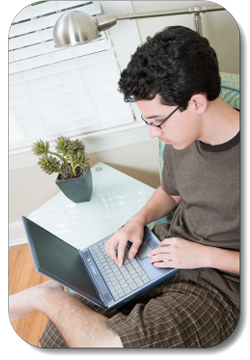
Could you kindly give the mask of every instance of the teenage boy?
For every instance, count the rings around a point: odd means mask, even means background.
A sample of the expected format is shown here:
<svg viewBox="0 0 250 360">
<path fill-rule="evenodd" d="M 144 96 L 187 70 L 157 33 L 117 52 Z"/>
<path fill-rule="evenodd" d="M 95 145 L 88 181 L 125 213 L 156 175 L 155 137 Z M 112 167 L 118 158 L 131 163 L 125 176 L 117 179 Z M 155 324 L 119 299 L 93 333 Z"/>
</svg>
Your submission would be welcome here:
<svg viewBox="0 0 250 360">
<path fill-rule="evenodd" d="M 161 218 L 176 208 L 174 216 L 170 223 L 157 225 L 153 231 L 162 240 L 159 247 L 149 253 L 150 261 L 157 267 L 172 267 L 181 269 L 179 274 L 108 315 L 77 295 L 73 297 L 63 292 L 60 286 L 53 282 L 13 295 L 10 304 L 10 314 L 13 320 L 36 309 L 43 311 L 51 319 L 41 340 L 42 346 L 97 347 L 210 347 L 220 343 L 229 337 L 236 327 L 239 317 L 239 122 L 239 112 L 227 105 L 220 97 L 220 79 L 216 55 L 206 39 L 190 29 L 178 26 L 164 29 L 137 49 L 126 69 L 122 72 L 119 87 L 126 101 L 134 101 L 142 114 L 142 120 L 148 125 L 150 137 L 157 137 L 165 143 L 162 183 L 145 206 L 127 222 L 106 244 L 106 252 L 118 265 L 122 266 L 125 247 L 129 239 L 132 243 L 129 255 L 133 258 L 142 242 L 144 225 Z M 115 250 L 118 245 L 118 256 Z"/>
</svg>

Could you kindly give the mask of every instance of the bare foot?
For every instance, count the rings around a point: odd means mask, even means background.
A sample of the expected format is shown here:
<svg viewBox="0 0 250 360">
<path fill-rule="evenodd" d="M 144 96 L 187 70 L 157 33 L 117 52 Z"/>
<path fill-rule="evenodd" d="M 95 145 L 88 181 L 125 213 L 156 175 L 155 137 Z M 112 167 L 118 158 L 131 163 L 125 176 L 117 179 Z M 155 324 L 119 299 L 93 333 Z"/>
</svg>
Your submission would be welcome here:
<svg viewBox="0 0 250 360">
<path fill-rule="evenodd" d="M 63 287 L 59 284 L 52 280 L 50 280 L 44 283 L 27 289 L 17 293 L 9 296 L 9 316 L 11 322 L 17 320 L 22 317 L 27 315 L 36 310 L 39 310 L 40 306 L 38 305 L 53 291 L 63 291 Z"/>
</svg>

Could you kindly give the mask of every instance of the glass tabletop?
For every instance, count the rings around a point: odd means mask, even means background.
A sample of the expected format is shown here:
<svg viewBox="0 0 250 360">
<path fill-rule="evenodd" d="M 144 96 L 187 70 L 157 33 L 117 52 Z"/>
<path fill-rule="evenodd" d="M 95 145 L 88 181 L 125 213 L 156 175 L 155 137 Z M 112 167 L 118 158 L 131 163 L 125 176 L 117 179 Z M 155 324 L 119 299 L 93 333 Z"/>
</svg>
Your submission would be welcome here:
<svg viewBox="0 0 250 360">
<path fill-rule="evenodd" d="M 79 203 L 74 203 L 70 200 L 61 192 L 56 195 L 39 208 L 30 214 L 28 218 L 80 250 L 103 238 L 111 234 L 121 227 L 129 218 L 141 209 L 152 195 L 155 189 L 113 168 L 101 162 L 91 168 L 93 183 L 93 193 L 89 202 Z"/>
</svg>

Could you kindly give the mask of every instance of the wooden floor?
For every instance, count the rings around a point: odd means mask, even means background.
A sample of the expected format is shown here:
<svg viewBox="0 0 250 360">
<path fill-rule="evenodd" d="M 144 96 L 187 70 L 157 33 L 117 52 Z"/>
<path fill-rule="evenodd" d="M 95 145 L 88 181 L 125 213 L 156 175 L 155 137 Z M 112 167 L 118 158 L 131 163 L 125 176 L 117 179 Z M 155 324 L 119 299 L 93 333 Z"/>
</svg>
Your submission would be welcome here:
<svg viewBox="0 0 250 360">
<path fill-rule="evenodd" d="M 49 279 L 40 274 L 35 270 L 29 248 L 27 243 L 26 245 L 21 245 L 9 247 L 9 293 L 10 295 L 28 288 L 35 285 L 40 284 L 48 280 Z M 39 340 L 48 321 L 48 319 L 45 315 L 40 312 L 36 311 L 31 314 L 24 317 L 11 323 L 16 332 L 22 339 L 31 344 L 40 347 Z"/>
</svg>

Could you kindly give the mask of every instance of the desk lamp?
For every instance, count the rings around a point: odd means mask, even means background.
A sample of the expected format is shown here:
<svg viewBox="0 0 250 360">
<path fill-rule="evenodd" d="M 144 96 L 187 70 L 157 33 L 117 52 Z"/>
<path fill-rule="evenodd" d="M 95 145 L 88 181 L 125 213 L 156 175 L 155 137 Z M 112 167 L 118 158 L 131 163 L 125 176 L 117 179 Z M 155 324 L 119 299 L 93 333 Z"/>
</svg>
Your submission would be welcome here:
<svg viewBox="0 0 250 360">
<path fill-rule="evenodd" d="M 55 47 L 59 48 L 64 47 L 73 46 L 92 41 L 97 39 L 101 36 L 100 32 L 108 29 L 115 25 L 117 21 L 124 20 L 140 19 L 152 17 L 167 16 L 190 14 L 194 14 L 194 26 L 196 31 L 202 36 L 202 26 L 200 13 L 204 13 L 209 12 L 225 10 L 223 7 L 213 7 L 209 8 L 196 6 L 194 8 L 190 8 L 186 10 L 176 10 L 153 12 L 146 12 L 123 15 L 118 15 L 106 14 L 95 17 L 93 17 L 81 11 L 76 10 L 63 14 L 57 21 L 53 30 L 53 36 Z"/>
</svg>

